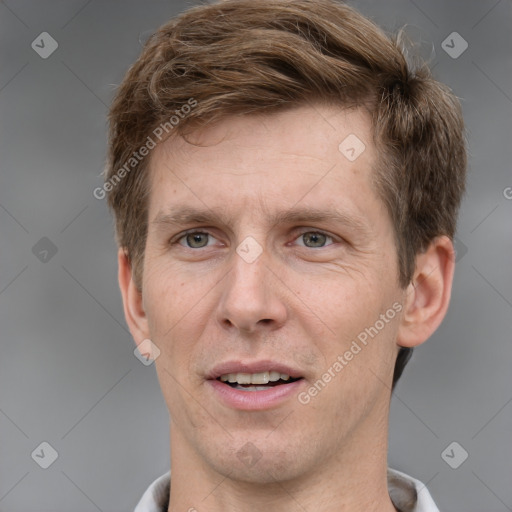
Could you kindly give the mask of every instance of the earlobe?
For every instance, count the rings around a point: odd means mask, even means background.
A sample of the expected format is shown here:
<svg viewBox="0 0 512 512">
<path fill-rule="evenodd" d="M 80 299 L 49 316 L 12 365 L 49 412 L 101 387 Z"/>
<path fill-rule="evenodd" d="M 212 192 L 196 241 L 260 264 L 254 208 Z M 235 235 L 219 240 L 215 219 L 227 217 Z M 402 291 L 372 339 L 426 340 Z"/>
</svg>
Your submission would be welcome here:
<svg viewBox="0 0 512 512">
<path fill-rule="evenodd" d="M 404 308 L 397 338 L 397 345 L 404 347 L 413 347 L 421 344 L 431 336 L 441 323 L 448 309 L 450 299 L 455 263 L 455 254 L 452 242 L 447 236 L 442 236 L 433 240 L 425 252 L 416 255 L 416 265 L 413 279 L 404 293 Z"/>
<path fill-rule="evenodd" d="M 130 260 L 125 248 L 118 249 L 118 279 L 123 302 L 125 318 L 130 330 L 136 344 L 149 337 L 147 317 L 143 305 L 142 292 L 138 290 L 132 278 L 132 269 Z"/>
</svg>

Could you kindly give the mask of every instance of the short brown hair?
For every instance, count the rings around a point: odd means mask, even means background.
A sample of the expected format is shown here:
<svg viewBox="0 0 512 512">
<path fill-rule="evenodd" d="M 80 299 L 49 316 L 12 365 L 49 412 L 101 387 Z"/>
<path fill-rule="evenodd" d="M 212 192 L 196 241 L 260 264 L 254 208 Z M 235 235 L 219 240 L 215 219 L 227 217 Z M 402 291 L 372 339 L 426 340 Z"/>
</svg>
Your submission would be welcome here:
<svg viewBox="0 0 512 512">
<path fill-rule="evenodd" d="M 395 228 L 400 285 L 407 286 L 414 272 L 416 254 L 426 249 L 434 238 L 441 235 L 454 236 L 457 215 L 465 181 L 466 151 L 460 103 L 447 87 L 434 80 L 425 64 L 411 70 L 398 42 L 352 8 L 334 0 L 227 0 L 191 8 L 162 26 L 147 42 L 141 55 L 129 70 L 118 90 L 110 111 L 110 142 L 106 178 L 109 205 L 114 212 L 118 242 L 130 258 L 135 284 L 142 289 L 142 270 L 147 231 L 148 166 L 150 157 L 141 158 L 138 151 L 165 130 L 166 136 L 185 135 L 199 126 L 234 114 L 269 113 L 316 101 L 348 107 L 364 106 L 371 114 L 375 143 L 383 157 L 374 173 L 376 189 L 387 207 Z M 401 348 L 395 368 L 394 384 L 399 377 L 412 351 Z"/>
</svg>

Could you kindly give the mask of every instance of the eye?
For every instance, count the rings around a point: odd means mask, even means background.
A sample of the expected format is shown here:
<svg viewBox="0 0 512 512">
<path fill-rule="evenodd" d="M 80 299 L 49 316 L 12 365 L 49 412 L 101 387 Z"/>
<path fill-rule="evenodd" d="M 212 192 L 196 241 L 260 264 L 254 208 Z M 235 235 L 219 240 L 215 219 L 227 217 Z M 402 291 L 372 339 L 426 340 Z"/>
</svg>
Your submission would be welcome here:
<svg viewBox="0 0 512 512">
<path fill-rule="evenodd" d="M 316 231 L 310 231 L 302 234 L 295 240 L 303 242 L 297 244 L 304 247 L 313 248 L 321 248 L 327 245 L 332 245 L 325 243 L 329 240 L 333 243 L 333 238 L 325 233 Z"/>
<path fill-rule="evenodd" d="M 183 246 L 188 248 L 197 249 L 212 245 L 214 239 L 209 233 L 200 231 L 195 231 L 193 232 L 189 232 L 180 237 L 176 242 Z"/>
</svg>

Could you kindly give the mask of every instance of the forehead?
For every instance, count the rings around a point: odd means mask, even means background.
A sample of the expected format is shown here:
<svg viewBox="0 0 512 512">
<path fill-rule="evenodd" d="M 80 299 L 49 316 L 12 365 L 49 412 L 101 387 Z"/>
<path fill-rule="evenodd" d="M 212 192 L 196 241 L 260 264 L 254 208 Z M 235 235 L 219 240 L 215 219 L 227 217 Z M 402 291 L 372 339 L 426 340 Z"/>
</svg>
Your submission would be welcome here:
<svg viewBox="0 0 512 512">
<path fill-rule="evenodd" d="M 306 206 L 320 206 L 333 207 L 343 201 L 357 209 L 357 196 L 376 198 L 372 185 L 376 157 L 369 115 L 365 111 L 315 104 L 266 115 L 232 116 L 194 133 L 185 140 L 180 137 L 169 139 L 156 147 L 151 156 L 150 169 L 151 188 L 149 210 L 151 219 L 175 201 L 193 202 L 205 208 L 214 207 L 229 209 L 231 200 L 246 200 L 246 206 L 256 207 L 256 202 L 266 211 L 278 214 L 271 206 L 275 202 L 285 209 L 302 202 Z"/>
</svg>

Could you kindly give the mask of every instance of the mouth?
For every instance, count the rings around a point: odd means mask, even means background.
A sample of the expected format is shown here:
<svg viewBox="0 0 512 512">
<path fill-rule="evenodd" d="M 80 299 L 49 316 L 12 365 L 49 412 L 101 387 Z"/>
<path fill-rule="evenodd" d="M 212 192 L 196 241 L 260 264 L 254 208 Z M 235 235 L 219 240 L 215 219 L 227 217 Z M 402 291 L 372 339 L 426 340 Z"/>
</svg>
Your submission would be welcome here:
<svg viewBox="0 0 512 512">
<path fill-rule="evenodd" d="M 293 398 L 305 384 L 305 379 L 300 370 L 273 361 L 268 360 L 249 363 L 235 361 L 217 365 L 208 376 L 207 381 L 214 397 L 230 408 L 241 410 L 266 410 L 278 407 Z"/>
<path fill-rule="evenodd" d="M 300 378 L 302 377 L 294 378 L 287 374 L 272 370 L 255 373 L 226 373 L 217 378 L 218 381 L 226 384 L 234 389 L 251 392 L 260 391 L 265 391 L 274 387 L 292 383 L 302 379 Z"/>
</svg>

